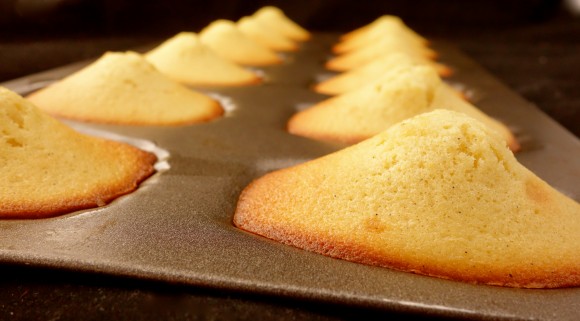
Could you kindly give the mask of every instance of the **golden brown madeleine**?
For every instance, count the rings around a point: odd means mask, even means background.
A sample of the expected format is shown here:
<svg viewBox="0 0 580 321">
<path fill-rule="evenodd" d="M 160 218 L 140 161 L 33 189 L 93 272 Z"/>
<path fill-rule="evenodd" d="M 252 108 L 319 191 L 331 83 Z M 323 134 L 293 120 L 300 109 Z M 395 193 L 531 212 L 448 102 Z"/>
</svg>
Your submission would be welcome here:
<svg viewBox="0 0 580 321">
<path fill-rule="evenodd" d="M 386 37 L 393 37 L 402 38 L 419 46 L 426 47 L 428 46 L 428 41 L 404 24 L 401 18 L 395 16 L 385 15 L 375 20 L 373 23 L 369 24 L 367 31 L 354 37 L 341 41 L 333 47 L 333 53 L 340 54 L 360 49 L 370 45 L 380 39 Z"/>
<path fill-rule="evenodd" d="M 141 182 L 154 172 L 155 155 L 126 144 L 85 135 L 77 132 L 40 111 L 33 104 L 7 89 L 0 87 L 0 164 L 0 218 L 42 218 L 105 205 L 119 196 L 133 192 Z"/>
<path fill-rule="evenodd" d="M 417 60 L 432 60 L 436 57 L 436 52 L 429 48 L 420 46 L 401 38 L 381 38 L 374 42 L 368 46 L 336 56 L 326 62 L 325 67 L 330 70 L 339 71 L 345 71 L 360 67 L 377 59 L 389 53 L 400 52 L 407 54 Z"/>
<path fill-rule="evenodd" d="M 435 69 L 440 76 L 445 76 L 451 73 L 450 69 L 446 66 L 429 60 L 421 60 L 414 57 L 403 52 L 387 53 L 361 66 L 338 74 L 319 83 L 314 86 L 315 91 L 323 94 L 332 95 L 337 95 L 346 93 L 355 90 L 381 78 L 386 73 L 391 70 L 402 66 L 411 65 L 425 65 L 430 66 Z"/>
<path fill-rule="evenodd" d="M 207 86 L 241 86 L 261 83 L 260 77 L 256 74 L 233 62 L 218 55 L 211 49 L 200 42 L 196 34 L 191 32 L 181 32 L 145 54 L 145 58 L 164 74 L 177 81 L 188 85 Z"/>
<path fill-rule="evenodd" d="M 281 9 L 273 6 L 266 6 L 261 8 L 252 15 L 256 20 L 290 38 L 297 41 L 305 41 L 311 39 L 311 34 L 305 29 L 287 17 Z"/>
<path fill-rule="evenodd" d="M 120 53 L 108 52 L 95 62 L 57 82 L 26 97 L 41 109 L 54 116 L 76 120 L 90 122 L 131 125 L 169 126 L 194 124 L 211 120 L 222 115 L 223 110 L 217 101 L 204 94 L 191 90 L 161 73 L 138 53 L 132 52 Z"/>
<path fill-rule="evenodd" d="M 264 66 L 280 64 L 284 61 L 271 49 L 251 39 L 238 29 L 235 23 L 229 20 L 220 19 L 211 23 L 202 30 L 199 34 L 201 42 L 209 47 L 219 55 L 238 64 L 249 66 Z"/>
<path fill-rule="evenodd" d="M 508 128 L 500 122 L 490 117 L 477 108 L 460 97 L 457 92 L 441 81 L 435 70 L 431 67 L 419 65 L 402 65 L 385 72 L 381 78 L 358 89 L 322 101 L 292 116 L 287 125 L 289 133 L 318 140 L 353 144 L 369 138 L 383 131 L 389 127 L 405 119 L 436 109 L 447 109 L 461 112 L 469 115 L 483 122 L 501 135 L 514 151 L 519 149 L 516 139 Z"/>
<path fill-rule="evenodd" d="M 372 39 L 386 30 L 390 30 L 392 24 L 399 25 L 410 38 L 415 38 L 417 42 L 428 46 L 429 41 L 406 25 L 400 17 L 392 15 L 383 15 L 368 24 L 342 35 L 340 38 L 340 43 L 345 44 L 349 43 L 358 44 L 368 43 Z"/>
<path fill-rule="evenodd" d="M 259 21 L 255 17 L 249 16 L 244 16 L 236 22 L 238 29 L 248 37 L 257 42 L 275 51 L 296 51 L 299 47 L 297 43 L 278 31 Z"/>
<path fill-rule="evenodd" d="M 580 286 L 580 204 L 550 186 L 518 162 L 499 134 L 475 119 L 464 114 L 447 110 L 435 110 L 406 120 L 367 140 L 329 155 L 292 167 L 272 172 L 252 182 L 241 193 L 232 222 L 239 228 L 286 244 L 332 257 L 420 274 L 470 283 L 529 288 L 551 288 Z"/>
</svg>

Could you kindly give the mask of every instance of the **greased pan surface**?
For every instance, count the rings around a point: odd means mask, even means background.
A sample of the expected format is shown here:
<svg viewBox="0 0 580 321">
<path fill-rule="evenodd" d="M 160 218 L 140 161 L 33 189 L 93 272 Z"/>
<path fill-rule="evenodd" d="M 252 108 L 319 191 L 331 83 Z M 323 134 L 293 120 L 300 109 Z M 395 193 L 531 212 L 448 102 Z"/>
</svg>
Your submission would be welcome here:
<svg viewBox="0 0 580 321">
<path fill-rule="evenodd" d="M 580 288 L 545 290 L 527 290 L 467 284 L 338 260 L 291 247 L 236 229 L 231 223 L 238 195 L 251 180 L 268 172 L 322 156 L 346 146 L 319 142 L 287 134 L 285 130 L 286 121 L 295 112 L 327 97 L 309 89 L 317 81 L 333 74 L 322 67 L 338 35 L 315 33 L 314 38 L 296 53 L 288 54 L 284 65 L 261 69 L 268 81 L 260 86 L 233 88 L 195 88 L 222 99 L 228 110 L 223 118 L 205 124 L 180 127 L 137 127 L 102 125 L 66 122 L 80 130 L 98 131 L 101 136 L 119 135 L 141 147 L 155 150 L 167 163 L 135 192 L 125 196 L 104 207 L 41 220 L 0 220 L 0 261 L 110 274 L 223 289 L 371 307 L 393 311 L 486 320 L 499 319 L 575 320 L 579 318 Z M 580 200 L 579 175 L 580 143 L 578 139 L 535 107 L 507 88 L 450 44 L 433 41 L 442 61 L 455 69 L 455 74 L 448 81 L 467 90 L 476 105 L 489 114 L 507 123 L 516 133 L 522 144 L 518 160 L 553 186 L 576 200 Z M 26 94 L 83 67 L 86 61 L 1 84 L 19 93 Z"/>
</svg>

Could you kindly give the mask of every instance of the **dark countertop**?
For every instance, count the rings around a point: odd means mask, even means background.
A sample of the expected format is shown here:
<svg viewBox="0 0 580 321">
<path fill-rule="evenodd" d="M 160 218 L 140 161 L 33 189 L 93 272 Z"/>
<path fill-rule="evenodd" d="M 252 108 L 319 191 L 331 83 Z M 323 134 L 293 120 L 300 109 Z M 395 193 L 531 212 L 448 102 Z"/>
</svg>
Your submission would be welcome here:
<svg viewBox="0 0 580 321">
<path fill-rule="evenodd" d="M 105 319 L 128 320 L 315 320 L 403 319 L 410 315 L 355 307 L 338 306 L 331 303 L 308 302 L 199 288 L 119 277 L 9 264 L 3 264 L 0 268 L 0 320 L 101 320 Z M 452 42 L 515 91 L 538 107 L 580 138 L 580 36 L 580 18 L 558 14 L 538 21 L 484 28 L 449 25 L 432 28 L 428 23 L 412 25 L 421 33 Z M 6 81 L 87 58 L 96 57 L 108 50 L 124 50 L 166 38 L 180 29 L 173 29 L 157 33 L 119 34 L 114 35 L 96 33 L 34 36 L 29 33 L 3 38 L 0 43 L 0 81 Z M 435 316 L 418 316 L 427 319 L 435 319 Z"/>
</svg>

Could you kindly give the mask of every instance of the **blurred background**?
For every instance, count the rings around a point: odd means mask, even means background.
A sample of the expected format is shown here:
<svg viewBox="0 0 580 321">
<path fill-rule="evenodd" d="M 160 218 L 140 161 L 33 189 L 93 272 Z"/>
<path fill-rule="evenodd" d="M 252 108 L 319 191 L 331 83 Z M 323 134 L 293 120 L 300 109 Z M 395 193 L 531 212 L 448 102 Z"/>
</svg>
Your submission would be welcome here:
<svg viewBox="0 0 580 321">
<path fill-rule="evenodd" d="M 165 39 L 181 31 L 198 31 L 212 21 L 220 18 L 234 20 L 253 13 L 262 6 L 273 5 L 282 9 L 290 18 L 311 31 L 345 32 L 366 24 L 383 14 L 398 15 L 412 28 L 426 37 L 451 41 L 510 87 L 535 104 L 575 134 L 580 137 L 580 75 L 580 29 L 579 0 L 391 0 L 387 1 L 369 0 L 322 0 L 296 1 L 222 0 L 218 1 L 180 0 L 0 0 L 0 82 L 17 78 L 84 59 L 97 57 L 108 50 L 125 50 Z"/>
<path fill-rule="evenodd" d="M 0 20 L 6 37 L 26 35 L 130 35 L 146 33 L 160 35 L 183 30 L 196 30 L 219 18 L 235 20 L 244 15 L 249 15 L 262 6 L 271 5 L 280 7 L 294 20 L 311 30 L 330 31 L 346 31 L 371 21 L 385 12 L 403 17 L 409 23 L 430 32 L 461 32 L 463 28 L 494 28 L 518 24 L 539 22 L 553 17 L 569 1 L 547 0 L 476 0 L 469 1 L 453 0 L 390 0 L 386 1 L 370 0 L 331 0 L 287 1 L 229 0 L 211 1 L 179 0 L 162 1 L 157 0 L 0 0 Z"/>
</svg>

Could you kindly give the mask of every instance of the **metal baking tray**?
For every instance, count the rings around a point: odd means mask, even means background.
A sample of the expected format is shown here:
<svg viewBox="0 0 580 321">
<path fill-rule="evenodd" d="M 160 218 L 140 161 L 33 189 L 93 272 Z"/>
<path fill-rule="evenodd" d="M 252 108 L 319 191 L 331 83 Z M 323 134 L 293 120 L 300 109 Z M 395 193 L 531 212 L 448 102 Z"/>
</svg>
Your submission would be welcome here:
<svg viewBox="0 0 580 321">
<path fill-rule="evenodd" d="M 66 122 L 76 128 L 113 136 L 160 152 L 167 164 L 135 192 L 120 198 L 102 208 L 86 210 L 48 219 L 0 221 L 0 262 L 33 265 L 78 271 L 101 273 L 203 287 L 373 308 L 388 311 L 480 320 L 580 320 L 580 288 L 542 290 L 520 289 L 468 284 L 339 260 L 288 246 L 239 230 L 232 225 L 232 218 L 239 192 L 252 180 L 268 172 L 319 157 L 340 149 L 345 145 L 318 142 L 288 134 L 285 130 L 286 122 L 293 113 L 327 97 L 310 90 L 314 83 L 334 74 L 324 69 L 323 64 L 330 55 L 330 46 L 337 41 L 338 34 L 317 33 L 295 53 L 285 54 L 286 64 L 260 69 L 267 80 L 263 85 L 234 88 L 194 88 L 220 98 L 228 108 L 224 117 L 205 124 L 176 127 L 138 127 Z M 474 103 L 488 114 L 505 122 L 516 133 L 523 149 L 516 155 L 519 161 L 553 186 L 576 200 L 580 200 L 579 177 L 580 141 L 571 133 L 501 83 L 450 43 L 434 40 L 434 47 L 440 54 L 440 60 L 453 68 L 456 73 L 445 81 L 465 90 Z M 91 61 L 84 61 L 1 84 L 21 94 L 26 94 L 77 70 Z"/>
</svg>

